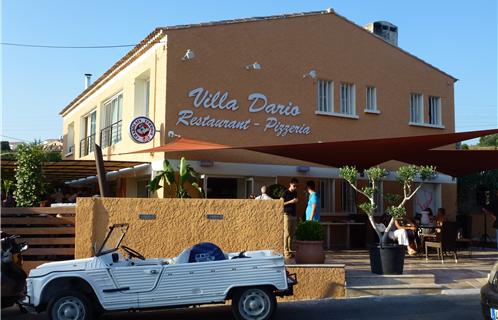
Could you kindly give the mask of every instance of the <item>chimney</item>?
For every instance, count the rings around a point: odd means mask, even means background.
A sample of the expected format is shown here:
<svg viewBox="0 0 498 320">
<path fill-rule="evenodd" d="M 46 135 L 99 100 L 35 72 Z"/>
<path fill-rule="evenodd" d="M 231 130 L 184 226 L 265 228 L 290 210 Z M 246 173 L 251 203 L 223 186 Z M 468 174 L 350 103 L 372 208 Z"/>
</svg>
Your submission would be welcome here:
<svg viewBox="0 0 498 320">
<path fill-rule="evenodd" d="M 84 74 L 85 78 L 85 89 L 87 89 L 91 84 L 91 78 L 92 74 L 86 73 L 88 74 Z"/>
<path fill-rule="evenodd" d="M 391 23 L 386 21 L 376 21 L 367 24 L 363 27 L 372 33 L 382 38 L 386 41 L 390 43 L 395 46 L 398 46 L 398 27 Z"/>
</svg>

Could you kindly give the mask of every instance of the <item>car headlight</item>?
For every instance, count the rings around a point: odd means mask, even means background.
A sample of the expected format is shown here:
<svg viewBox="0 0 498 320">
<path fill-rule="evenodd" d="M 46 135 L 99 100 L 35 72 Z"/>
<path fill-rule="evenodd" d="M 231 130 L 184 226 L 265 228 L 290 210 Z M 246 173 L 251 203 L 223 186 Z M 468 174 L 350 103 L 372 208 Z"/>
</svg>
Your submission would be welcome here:
<svg viewBox="0 0 498 320">
<path fill-rule="evenodd" d="M 496 286 L 498 285 L 498 280 L 496 276 L 497 275 L 498 267 L 498 262 L 496 263 L 495 263 L 488 276 L 488 281 L 491 285 Z"/>
</svg>

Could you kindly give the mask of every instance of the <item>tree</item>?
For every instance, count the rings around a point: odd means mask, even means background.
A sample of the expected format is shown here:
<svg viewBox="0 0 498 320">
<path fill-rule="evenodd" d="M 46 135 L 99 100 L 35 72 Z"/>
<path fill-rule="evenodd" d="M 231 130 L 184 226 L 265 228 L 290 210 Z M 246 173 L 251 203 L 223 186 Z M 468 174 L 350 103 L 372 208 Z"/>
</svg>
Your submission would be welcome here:
<svg viewBox="0 0 498 320">
<path fill-rule="evenodd" d="M 2 153 L 5 152 L 10 152 L 12 151 L 10 147 L 10 145 L 8 141 L 0 141 L 0 150 Z"/>
<path fill-rule="evenodd" d="M 375 167 L 364 170 L 364 174 L 368 179 L 368 185 L 360 189 L 356 185 L 358 174 L 357 168 L 348 166 L 340 168 L 340 176 L 346 180 L 355 190 L 368 199 L 368 201 L 360 204 L 358 207 L 367 214 L 370 222 L 380 241 L 381 248 L 385 245 L 387 241 L 389 232 L 394 224 L 394 220 L 404 217 L 406 213 L 405 203 L 412 198 L 415 194 L 422 186 L 424 181 L 432 179 L 435 174 L 435 168 L 431 166 L 423 166 L 407 165 L 399 168 L 397 172 L 397 181 L 402 185 L 403 191 L 403 195 L 402 199 L 399 195 L 387 195 L 386 198 L 390 204 L 386 212 L 391 216 L 391 220 L 385 230 L 383 235 L 377 226 L 374 220 L 374 214 L 378 205 L 375 201 L 375 194 L 379 182 L 387 175 L 387 171 L 383 168 Z M 418 186 L 414 187 L 415 179 L 418 177 L 422 181 Z M 398 206 L 392 203 L 399 202 Z"/>
<path fill-rule="evenodd" d="M 498 147 L 498 134 L 491 134 L 493 135 L 483 136 L 485 137 L 480 137 L 478 145 L 480 146 L 493 147 Z"/>
<path fill-rule="evenodd" d="M 16 189 L 14 192 L 14 197 L 18 206 L 23 207 L 29 207 L 38 205 L 43 188 L 43 184 L 42 165 L 44 158 L 43 150 L 41 145 L 36 143 L 32 143 L 28 144 L 22 144 L 17 147 L 17 165 L 15 174 L 16 184 Z"/>
<path fill-rule="evenodd" d="M 201 195 L 205 195 L 202 189 L 199 185 L 200 178 L 198 173 L 189 165 L 184 157 L 182 157 L 179 166 L 179 170 L 177 173 L 166 158 L 163 163 L 163 170 L 158 172 L 154 179 L 147 186 L 151 192 L 155 192 L 161 188 L 167 186 L 175 194 L 177 198 L 191 198 L 191 195 L 187 192 L 186 186 L 190 185 L 198 191 Z M 160 184 L 162 180 L 163 185 Z"/>
<path fill-rule="evenodd" d="M 490 191 L 493 200 L 496 195 L 496 191 L 498 191 L 498 169 L 493 170 L 483 171 L 460 177 L 457 180 L 457 191 L 458 213 L 467 214 L 474 212 L 480 212 L 482 204 L 477 202 L 477 194 L 482 190 L 486 190 Z"/>
</svg>

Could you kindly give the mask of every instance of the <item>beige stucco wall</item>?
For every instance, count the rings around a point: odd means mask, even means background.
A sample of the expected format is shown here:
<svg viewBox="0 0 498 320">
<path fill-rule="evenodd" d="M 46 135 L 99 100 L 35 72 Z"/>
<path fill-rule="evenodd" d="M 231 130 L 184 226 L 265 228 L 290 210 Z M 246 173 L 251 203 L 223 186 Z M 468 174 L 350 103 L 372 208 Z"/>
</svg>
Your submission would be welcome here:
<svg viewBox="0 0 498 320">
<path fill-rule="evenodd" d="M 100 132 L 103 128 L 103 106 L 108 99 L 121 92 L 123 93 L 122 126 L 122 140 L 116 144 L 103 149 L 104 160 L 150 161 L 163 158 L 163 153 L 149 154 L 117 155 L 115 154 L 122 153 L 154 147 L 164 143 L 164 138 L 162 134 L 157 134 L 153 141 L 146 144 L 137 144 L 132 141 L 128 133 L 128 127 L 131 121 L 135 116 L 135 84 L 137 79 L 147 73 L 150 81 L 149 94 L 149 116 L 155 123 L 158 130 L 164 130 L 164 122 L 166 110 L 165 105 L 166 93 L 164 89 L 166 85 L 166 61 L 167 57 L 166 44 L 161 43 L 151 48 L 95 92 L 74 108 L 63 113 L 63 129 L 64 145 L 67 146 L 67 135 L 69 123 L 74 123 L 74 153 L 70 158 L 91 160 L 95 158 L 93 153 L 80 158 L 80 140 L 85 137 L 84 132 L 83 118 L 93 110 L 97 109 L 97 119 L 96 142 L 100 141 Z"/>
<path fill-rule="evenodd" d="M 106 233 L 108 226 L 117 223 L 130 223 L 130 228 L 123 244 L 133 248 L 147 257 L 172 257 L 178 255 L 182 250 L 199 242 L 212 242 L 218 245 L 225 251 L 272 249 L 283 253 L 283 227 L 282 202 L 278 200 L 274 201 L 197 199 L 143 199 L 121 198 L 78 198 L 76 208 L 76 232 L 75 257 L 80 258 L 92 256 L 92 245 L 95 241 L 100 244 Z M 139 213 L 155 214 L 157 218 L 153 220 L 138 220 Z M 223 220 L 208 220 L 206 214 L 223 214 Z"/>
<path fill-rule="evenodd" d="M 345 297 L 345 265 L 287 265 L 287 270 L 291 273 L 296 273 L 297 275 L 298 284 L 294 288 L 294 295 L 289 297 L 284 298 L 284 300 L 307 300 L 329 298 L 341 298 Z"/>
</svg>

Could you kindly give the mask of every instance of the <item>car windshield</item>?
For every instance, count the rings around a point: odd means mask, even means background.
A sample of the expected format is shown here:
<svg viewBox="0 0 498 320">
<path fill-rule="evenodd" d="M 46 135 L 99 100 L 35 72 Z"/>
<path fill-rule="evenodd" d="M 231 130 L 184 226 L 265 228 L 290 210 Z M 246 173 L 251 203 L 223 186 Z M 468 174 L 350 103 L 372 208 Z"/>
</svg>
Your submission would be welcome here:
<svg viewBox="0 0 498 320">
<path fill-rule="evenodd" d="M 111 252 L 116 251 L 119 247 L 129 227 L 129 224 L 113 224 L 109 229 L 109 231 L 96 255 L 99 256 Z"/>
</svg>

